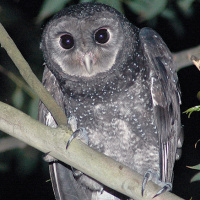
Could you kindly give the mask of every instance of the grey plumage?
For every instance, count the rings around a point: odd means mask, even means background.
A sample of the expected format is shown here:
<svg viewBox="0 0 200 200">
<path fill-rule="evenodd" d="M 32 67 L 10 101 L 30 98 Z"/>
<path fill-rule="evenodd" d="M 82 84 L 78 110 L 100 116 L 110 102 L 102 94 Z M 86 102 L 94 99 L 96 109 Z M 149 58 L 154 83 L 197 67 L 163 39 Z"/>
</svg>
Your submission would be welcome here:
<svg viewBox="0 0 200 200">
<path fill-rule="evenodd" d="M 45 64 L 45 69 L 43 77 L 43 84 L 65 112 L 68 118 L 76 119 L 75 127 L 86 129 L 89 141 L 89 146 L 126 165 L 139 173 L 143 174 L 150 168 L 156 170 L 161 182 L 172 182 L 173 168 L 175 160 L 179 137 L 181 132 L 180 115 L 180 93 L 175 66 L 172 56 L 166 45 L 156 32 L 148 28 L 139 29 L 130 23 L 124 16 L 114 9 L 106 5 L 95 3 L 84 3 L 64 9 L 57 14 L 53 18 L 46 26 L 42 37 L 41 48 L 44 54 Z M 71 169 L 58 162 L 49 164 L 56 199 L 104 199 L 100 192 L 104 187 L 99 183 L 85 175 L 73 177 Z M 56 127 L 56 123 L 44 105 L 40 102 L 39 115 L 39 120 L 49 126 Z M 59 173 L 58 168 L 62 168 Z M 111 194 L 110 199 L 114 198 Z"/>
</svg>

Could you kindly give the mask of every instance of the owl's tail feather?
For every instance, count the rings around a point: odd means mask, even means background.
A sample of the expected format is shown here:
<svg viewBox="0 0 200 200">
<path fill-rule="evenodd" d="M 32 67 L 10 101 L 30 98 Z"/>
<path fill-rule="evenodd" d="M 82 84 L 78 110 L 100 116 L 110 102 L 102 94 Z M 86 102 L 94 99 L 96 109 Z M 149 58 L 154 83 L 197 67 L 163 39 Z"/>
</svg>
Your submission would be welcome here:
<svg viewBox="0 0 200 200">
<path fill-rule="evenodd" d="M 52 185 L 54 192 L 54 193 L 56 200 L 91 200 L 91 191 L 88 190 L 84 188 L 79 185 L 78 184 L 74 178 L 73 174 L 70 167 L 69 166 L 59 162 L 53 162 L 49 164 L 49 168 Z"/>
</svg>

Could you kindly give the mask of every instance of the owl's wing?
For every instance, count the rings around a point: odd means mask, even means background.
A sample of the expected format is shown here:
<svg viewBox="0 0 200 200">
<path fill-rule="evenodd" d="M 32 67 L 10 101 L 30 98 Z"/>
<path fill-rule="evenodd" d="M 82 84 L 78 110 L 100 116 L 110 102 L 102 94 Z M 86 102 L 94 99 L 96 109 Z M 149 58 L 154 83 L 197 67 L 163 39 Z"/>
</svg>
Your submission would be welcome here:
<svg viewBox="0 0 200 200">
<path fill-rule="evenodd" d="M 43 79 L 42 82 L 44 86 L 49 92 L 53 97 L 59 106 L 64 110 L 63 97 L 63 93 L 62 93 L 59 85 L 55 77 L 47 67 L 45 67 L 43 75 Z M 53 118 L 51 114 L 43 103 L 40 100 L 39 106 L 39 110 L 38 117 L 39 121 L 46 125 L 50 126 L 51 127 L 56 128 L 57 126 L 57 125 Z"/>
<path fill-rule="evenodd" d="M 91 192 L 79 186 L 76 180 L 75 180 L 70 167 L 58 161 L 55 162 L 51 162 L 49 165 L 49 168 L 51 180 L 56 200 L 83 200 L 81 199 L 89 200 L 90 198 Z M 63 99 L 63 95 L 58 83 L 55 77 L 47 67 L 46 66 L 44 71 L 43 78 L 43 84 L 48 91 L 49 91 L 60 107 L 64 110 Z M 51 114 L 42 102 L 40 102 L 39 105 L 39 121 L 43 123 L 48 126 L 52 126 L 51 127 L 56 129 L 57 125 Z"/>
<path fill-rule="evenodd" d="M 157 128 L 159 138 L 160 156 L 161 181 L 166 182 L 172 182 L 173 168 L 176 157 L 177 145 L 181 132 L 180 109 L 181 100 L 180 99 L 180 92 L 177 75 L 175 70 L 176 66 L 171 53 L 166 45 L 160 36 L 156 32 L 149 28 L 142 28 L 139 34 L 141 45 L 144 56 L 144 60 L 143 64 L 146 65 L 145 68 L 149 69 L 151 96 L 153 105 L 154 117 Z"/>
</svg>

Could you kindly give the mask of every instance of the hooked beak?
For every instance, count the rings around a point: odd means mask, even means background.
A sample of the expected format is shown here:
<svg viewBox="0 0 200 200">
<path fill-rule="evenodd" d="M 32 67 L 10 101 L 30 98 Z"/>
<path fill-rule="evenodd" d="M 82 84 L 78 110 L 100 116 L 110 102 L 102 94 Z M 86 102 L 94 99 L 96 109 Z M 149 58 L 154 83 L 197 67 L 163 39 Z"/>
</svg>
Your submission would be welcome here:
<svg viewBox="0 0 200 200">
<path fill-rule="evenodd" d="M 86 53 L 88 54 L 85 54 L 82 61 L 83 61 L 83 64 L 88 73 L 91 74 L 93 71 L 93 55 L 92 57 L 91 53 Z"/>
</svg>

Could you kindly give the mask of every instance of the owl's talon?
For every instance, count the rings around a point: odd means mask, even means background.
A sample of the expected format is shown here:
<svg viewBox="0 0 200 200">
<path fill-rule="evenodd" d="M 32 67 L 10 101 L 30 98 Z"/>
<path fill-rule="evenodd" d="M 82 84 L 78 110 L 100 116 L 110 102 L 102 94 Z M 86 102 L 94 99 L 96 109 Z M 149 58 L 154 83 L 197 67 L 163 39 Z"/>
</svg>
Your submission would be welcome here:
<svg viewBox="0 0 200 200">
<path fill-rule="evenodd" d="M 78 129 L 74 132 L 73 133 L 69 139 L 66 146 L 66 148 L 67 150 L 69 146 L 74 138 L 80 139 L 82 142 L 88 145 L 88 139 L 87 132 L 84 128 L 80 128 Z"/>
<path fill-rule="evenodd" d="M 167 182 L 162 182 L 158 179 L 158 175 L 155 170 L 151 169 L 149 169 L 144 175 L 142 186 L 142 188 L 141 192 L 142 196 L 143 196 L 146 185 L 148 181 L 153 179 L 153 177 L 157 179 L 155 179 L 156 181 L 156 183 L 162 187 L 162 189 L 158 191 L 154 197 L 152 198 L 154 198 L 167 191 L 170 191 L 172 188 L 172 184 Z"/>
<path fill-rule="evenodd" d="M 161 190 L 159 190 L 153 198 L 154 198 L 165 192 L 170 191 L 172 188 L 172 184 L 170 183 L 166 183 Z"/>
<path fill-rule="evenodd" d="M 142 186 L 141 192 L 142 196 L 143 196 L 146 185 L 148 181 L 152 179 L 152 174 L 153 176 L 154 172 L 152 169 L 151 169 L 147 170 L 147 171 L 144 175 Z"/>
<path fill-rule="evenodd" d="M 73 132 L 68 141 L 66 147 L 67 150 L 69 146 L 73 139 L 77 137 L 79 133 L 79 129 L 78 129 L 74 132 Z"/>
</svg>

